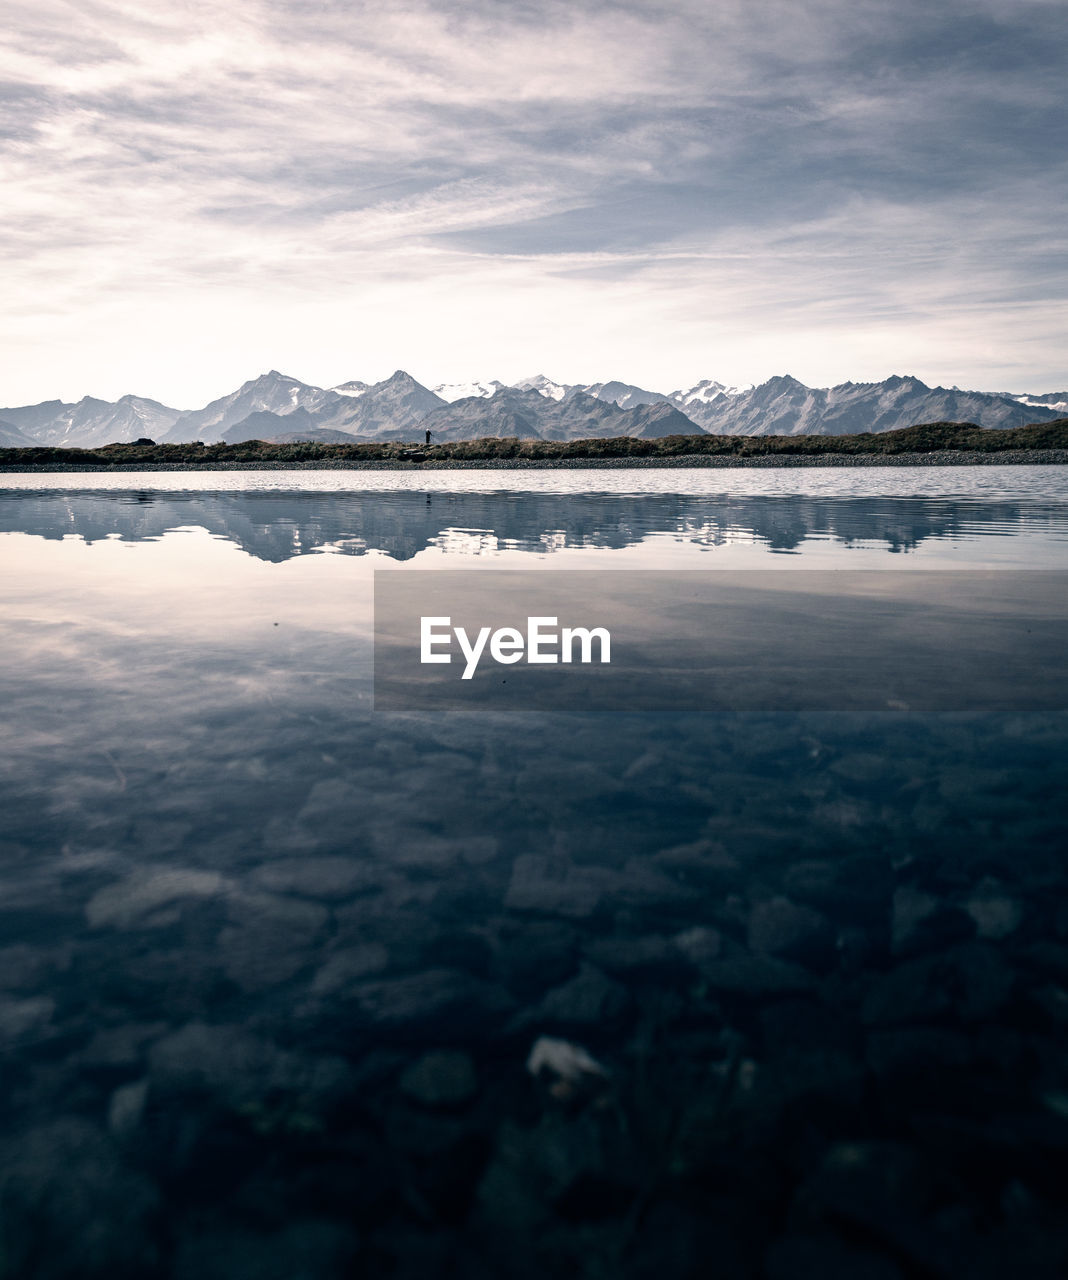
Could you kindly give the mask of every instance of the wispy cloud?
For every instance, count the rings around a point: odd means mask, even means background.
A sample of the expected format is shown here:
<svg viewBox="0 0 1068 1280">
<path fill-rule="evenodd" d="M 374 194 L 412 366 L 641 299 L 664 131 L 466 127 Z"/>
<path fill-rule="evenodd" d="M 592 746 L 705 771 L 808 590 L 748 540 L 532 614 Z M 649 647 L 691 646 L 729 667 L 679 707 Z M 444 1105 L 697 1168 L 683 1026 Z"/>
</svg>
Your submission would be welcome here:
<svg viewBox="0 0 1068 1280">
<path fill-rule="evenodd" d="M 191 405 L 272 363 L 319 382 L 382 375 L 402 363 L 427 380 L 474 374 L 514 377 L 543 366 L 564 377 L 632 376 L 666 387 L 703 375 L 752 380 L 787 368 L 810 381 L 883 375 L 896 368 L 947 381 L 1045 386 L 1064 382 L 1066 275 L 1061 213 L 1068 195 L 1063 77 L 1068 32 L 1060 3 L 956 0 L 937 6 L 868 0 L 564 3 L 307 3 L 303 1 L 25 3 L 9 3 L 0 52 L 0 244 L 5 276 L 3 401 L 137 390 Z"/>
</svg>

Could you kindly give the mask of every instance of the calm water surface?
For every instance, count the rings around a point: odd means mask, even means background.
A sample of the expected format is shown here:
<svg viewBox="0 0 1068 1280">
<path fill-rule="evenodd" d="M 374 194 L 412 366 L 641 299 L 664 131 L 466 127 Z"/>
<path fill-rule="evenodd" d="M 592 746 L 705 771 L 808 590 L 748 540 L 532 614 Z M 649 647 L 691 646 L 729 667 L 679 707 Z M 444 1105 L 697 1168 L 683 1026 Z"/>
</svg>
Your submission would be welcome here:
<svg viewBox="0 0 1068 1280">
<path fill-rule="evenodd" d="M 42 1277 L 629 1276 L 852 1277 L 1062 1276 L 1068 1266 L 1064 1170 L 1068 1147 L 1067 713 L 1060 706 L 1026 713 L 733 715 L 387 714 L 371 711 L 371 592 L 375 568 L 684 569 L 1068 569 L 1068 477 L 1061 467 L 856 470 L 0 475 L 0 1036 L 4 1049 L 0 1170 L 0 1275 Z"/>
</svg>

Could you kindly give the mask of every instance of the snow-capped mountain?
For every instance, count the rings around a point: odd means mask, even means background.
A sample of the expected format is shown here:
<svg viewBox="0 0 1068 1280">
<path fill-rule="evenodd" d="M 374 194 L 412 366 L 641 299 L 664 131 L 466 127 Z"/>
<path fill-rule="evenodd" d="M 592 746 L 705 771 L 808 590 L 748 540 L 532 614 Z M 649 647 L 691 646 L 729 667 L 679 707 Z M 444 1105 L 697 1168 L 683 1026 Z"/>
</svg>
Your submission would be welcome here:
<svg viewBox="0 0 1068 1280">
<path fill-rule="evenodd" d="M 667 398 L 685 409 L 691 405 L 700 405 L 707 404 L 724 396 L 732 396 L 740 394 L 743 389 L 707 379 L 699 382 L 687 390 L 675 390 Z"/>
<path fill-rule="evenodd" d="M 263 409 L 246 415 L 223 431 L 221 438 L 229 444 L 251 439 L 273 439 L 298 432 L 315 432 L 303 438 L 324 440 L 323 431 L 341 433 L 348 438 L 397 440 L 412 438 L 416 433 L 415 428 L 428 413 L 443 406 L 446 402 L 401 369 L 389 378 L 369 386 L 357 397 L 322 393 L 328 397 L 317 408 L 314 403 L 281 410 Z"/>
<path fill-rule="evenodd" d="M 555 382 L 543 375 L 539 374 L 519 381 L 512 386 L 518 390 L 534 390 L 546 397 L 558 401 L 562 400 L 572 388 L 567 385 Z"/>
<path fill-rule="evenodd" d="M 630 408 L 638 405 L 665 402 L 672 403 L 685 410 L 690 403 L 705 403 L 721 394 L 736 394 L 738 389 L 706 379 L 687 391 L 667 393 L 651 390 L 617 380 L 588 384 L 561 384 L 539 375 L 513 384 L 518 390 L 532 389 L 558 401 L 576 393 L 583 393 L 617 405 L 622 408 Z"/>
<path fill-rule="evenodd" d="M 0 410 L 0 419 L 11 424 L 30 437 L 35 444 L 56 447 L 94 447 L 111 442 L 128 442 L 144 437 L 158 439 L 171 428 L 181 412 L 144 397 L 125 395 L 114 403 L 87 396 L 75 403 L 50 401 L 35 405 Z"/>
<path fill-rule="evenodd" d="M 672 434 L 704 434 L 702 430 L 675 408 L 663 402 L 636 405 L 629 409 L 622 409 L 615 403 L 574 389 L 559 401 L 535 389 L 504 387 L 490 398 L 472 397 L 457 401 L 430 414 L 420 424 L 421 428 L 431 430 L 436 443 L 492 437 L 538 439 L 562 441 L 623 436 L 654 438 Z"/>
<path fill-rule="evenodd" d="M 351 380 L 329 389 L 338 394 L 353 398 L 358 398 L 368 391 L 370 384 L 357 380 Z"/>
<path fill-rule="evenodd" d="M 652 404 L 667 399 L 663 394 L 618 381 L 589 384 L 562 384 L 539 374 L 510 384 L 510 389 L 521 391 L 536 391 L 544 397 L 559 402 L 576 393 L 583 393 L 627 409 L 642 404 Z M 507 385 L 495 380 L 481 382 L 445 384 L 434 388 L 436 394 L 448 402 L 474 397 L 489 398 Z"/>
<path fill-rule="evenodd" d="M 1057 417 L 1055 410 L 1025 406 L 1004 396 L 928 386 L 916 377 L 893 376 L 880 383 L 846 383 L 830 388 L 810 388 L 786 374 L 734 395 L 717 396 L 705 403 L 691 402 L 686 405 L 687 414 L 712 434 L 745 435 L 845 434 L 889 431 L 923 422 L 964 421 L 990 428 L 1010 428 Z"/>
<path fill-rule="evenodd" d="M 1061 414 L 1068 414 L 1068 390 L 1039 395 L 1016 395 L 1006 393 L 1006 398 L 1012 399 L 1027 406 L 1053 409 Z"/>
<path fill-rule="evenodd" d="M 285 416 L 299 408 L 315 412 L 327 406 L 347 404 L 346 398 L 338 393 L 308 385 L 272 369 L 267 373 L 245 383 L 237 390 L 210 403 L 203 409 L 182 414 L 161 441 L 168 443 L 199 441 L 211 442 L 224 438 L 229 429 L 239 424 L 252 413 L 263 411 Z"/>
<path fill-rule="evenodd" d="M 434 387 L 433 391 L 439 398 L 448 403 L 463 399 L 474 397 L 487 398 L 499 391 L 505 385 L 496 379 L 488 381 L 480 381 L 442 384 Z"/>
<path fill-rule="evenodd" d="M 647 404 L 654 404 L 664 401 L 668 398 L 661 393 L 649 391 L 636 386 L 618 381 L 611 381 L 568 388 L 568 395 L 580 392 L 611 403 L 625 409 Z"/>
<path fill-rule="evenodd" d="M 785 374 L 744 390 L 708 378 L 685 390 L 662 394 L 620 381 L 564 385 L 540 374 L 509 387 L 496 380 L 443 384 L 434 392 L 402 370 L 373 385 L 355 379 L 325 390 L 272 370 L 198 410 L 183 412 L 150 399 L 128 395 L 112 403 L 87 396 L 75 404 L 56 400 L 0 410 L 0 446 L 48 445 L 90 447 L 147 437 L 162 442 L 300 438 L 324 440 L 415 440 L 426 427 L 445 440 L 502 435 L 563 440 L 610 435 L 643 435 L 702 430 L 723 435 L 836 434 L 886 431 L 923 422 L 968 421 L 989 428 L 1013 427 L 1068 416 L 1068 392 L 1008 395 L 929 386 L 916 377 L 894 376 L 875 383 L 845 383 L 829 388 L 811 388 Z"/>
<path fill-rule="evenodd" d="M 406 438 L 427 414 L 443 405 L 444 400 L 403 370 L 398 370 L 390 377 L 370 386 L 358 400 L 346 402 L 338 412 L 321 411 L 315 415 L 319 426 L 342 431 L 364 438 Z"/>
</svg>

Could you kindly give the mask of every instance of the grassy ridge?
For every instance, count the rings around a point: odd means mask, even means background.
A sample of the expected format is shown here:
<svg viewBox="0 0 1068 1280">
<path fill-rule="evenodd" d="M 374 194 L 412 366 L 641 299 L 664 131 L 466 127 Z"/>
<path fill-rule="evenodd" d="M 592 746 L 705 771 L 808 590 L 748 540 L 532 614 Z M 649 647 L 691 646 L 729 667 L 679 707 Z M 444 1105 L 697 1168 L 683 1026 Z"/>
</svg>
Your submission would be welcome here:
<svg viewBox="0 0 1068 1280">
<path fill-rule="evenodd" d="M 707 455 L 746 457 L 777 455 L 888 455 L 956 450 L 981 453 L 1068 448 L 1068 418 L 1006 430 L 983 429 L 974 424 L 942 422 L 923 424 L 889 432 L 834 436 L 670 436 L 652 441 L 623 437 L 562 442 L 490 438 L 439 445 L 428 449 L 412 444 L 376 442 L 346 444 L 245 442 L 238 444 L 109 445 L 93 449 L 34 447 L 0 449 L 0 466 L 69 465 L 106 467 L 129 464 L 213 464 L 222 462 L 281 463 L 404 461 L 416 458 L 455 460 L 656 457 Z"/>
</svg>

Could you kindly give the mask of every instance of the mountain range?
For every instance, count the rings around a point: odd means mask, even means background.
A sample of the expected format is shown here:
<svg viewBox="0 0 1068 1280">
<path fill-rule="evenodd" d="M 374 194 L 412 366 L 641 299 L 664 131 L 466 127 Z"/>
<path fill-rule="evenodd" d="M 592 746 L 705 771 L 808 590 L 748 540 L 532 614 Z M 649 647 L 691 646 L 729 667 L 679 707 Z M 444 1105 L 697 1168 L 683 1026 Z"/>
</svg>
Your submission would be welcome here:
<svg viewBox="0 0 1068 1280">
<path fill-rule="evenodd" d="M 112 403 L 87 396 L 74 404 L 56 400 L 0 409 L 0 447 L 55 446 L 88 448 L 146 438 L 162 443 L 262 440 L 415 441 L 428 429 L 437 443 L 493 436 L 562 441 L 614 436 L 653 438 L 676 434 L 759 435 L 833 434 L 886 431 L 932 421 L 966 421 L 990 428 L 1009 428 L 1068 415 L 1068 391 L 1039 394 L 990 393 L 928 386 L 915 377 L 893 376 L 879 383 L 846 383 L 828 388 L 811 388 L 785 374 L 744 390 L 707 379 L 690 388 L 662 393 L 619 381 L 564 385 L 539 374 L 512 385 L 491 381 L 426 387 L 402 370 L 375 384 L 354 380 L 323 389 L 271 370 L 201 408 L 187 412 L 129 394 Z"/>
</svg>

